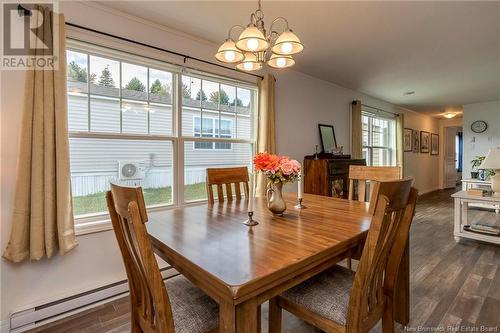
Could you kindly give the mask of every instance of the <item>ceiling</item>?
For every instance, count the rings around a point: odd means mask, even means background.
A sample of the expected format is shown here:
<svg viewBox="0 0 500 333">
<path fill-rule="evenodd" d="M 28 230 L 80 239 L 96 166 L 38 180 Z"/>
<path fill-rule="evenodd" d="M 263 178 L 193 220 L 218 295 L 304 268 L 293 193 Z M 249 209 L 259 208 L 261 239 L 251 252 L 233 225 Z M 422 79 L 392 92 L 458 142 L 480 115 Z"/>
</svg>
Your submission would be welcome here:
<svg viewBox="0 0 500 333">
<path fill-rule="evenodd" d="M 460 111 L 460 105 L 500 99 L 500 2 L 401 2 L 263 1 L 266 29 L 275 17 L 284 15 L 305 46 L 305 51 L 296 57 L 295 70 L 359 91 L 380 99 L 418 111 L 437 114 L 448 108 Z M 226 38 L 228 29 L 235 24 L 247 24 L 251 12 L 256 9 L 257 1 L 150 1 L 112 2 L 106 1 L 101 4 L 220 44 Z M 415 91 L 413 95 L 404 95 L 410 91 Z"/>
</svg>

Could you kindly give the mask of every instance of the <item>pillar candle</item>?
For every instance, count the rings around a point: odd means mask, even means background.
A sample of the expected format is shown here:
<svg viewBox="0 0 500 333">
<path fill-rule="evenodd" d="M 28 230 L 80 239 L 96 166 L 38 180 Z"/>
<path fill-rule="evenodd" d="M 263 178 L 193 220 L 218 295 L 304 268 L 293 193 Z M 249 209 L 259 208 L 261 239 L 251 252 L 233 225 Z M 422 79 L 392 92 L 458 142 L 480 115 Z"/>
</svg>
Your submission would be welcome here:
<svg viewBox="0 0 500 333">
<path fill-rule="evenodd" d="M 303 195 L 302 180 L 302 176 L 301 176 L 298 181 L 298 199 L 302 199 Z"/>
<path fill-rule="evenodd" d="M 249 212 L 253 212 L 254 200 L 254 174 L 250 174 L 249 177 L 249 185 L 248 210 Z"/>
</svg>

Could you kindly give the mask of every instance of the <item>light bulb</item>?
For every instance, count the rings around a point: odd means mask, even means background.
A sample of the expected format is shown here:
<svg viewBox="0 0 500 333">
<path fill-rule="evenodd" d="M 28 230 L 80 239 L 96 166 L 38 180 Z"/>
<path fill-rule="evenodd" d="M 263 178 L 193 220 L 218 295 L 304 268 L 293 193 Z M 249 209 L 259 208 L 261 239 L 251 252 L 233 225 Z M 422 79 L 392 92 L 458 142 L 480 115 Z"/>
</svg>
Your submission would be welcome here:
<svg viewBox="0 0 500 333">
<path fill-rule="evenodd" d="M 230 50 L 231 51 L 226 51 L 224 54 L 225 59 L 228 61 L 234 61 L 236 57 L 236 56 L 235 52 Z"/>
<path fill-rule="evenodd" d="M 284 58 L 277 58 L 276 60 L 276 64 L 278 67 L 282 67 L 286 66 L 286 59 Z"/>
<path fill-rule="evenodd" d="M 284 54 L 289 54 L 291 53 L 293 49 L 293 45 L 289 42 L 284 42 L 286 43 L 282 43 L 281 48 L 281 53 Z"/>
<path fill-rule="evenodd" d="M 254 51 L 258 49 L 259 43 L 257 39 L 255 38 L 251 38 L 247 40 L 247 46 L 249 50 Z"/>
<path fill-rule="evenodd" d="M 253 64 L 250 62 L 245 62 L 243 65 L 244 69 L 248 71 L 253 69 Z"/>
</svg>

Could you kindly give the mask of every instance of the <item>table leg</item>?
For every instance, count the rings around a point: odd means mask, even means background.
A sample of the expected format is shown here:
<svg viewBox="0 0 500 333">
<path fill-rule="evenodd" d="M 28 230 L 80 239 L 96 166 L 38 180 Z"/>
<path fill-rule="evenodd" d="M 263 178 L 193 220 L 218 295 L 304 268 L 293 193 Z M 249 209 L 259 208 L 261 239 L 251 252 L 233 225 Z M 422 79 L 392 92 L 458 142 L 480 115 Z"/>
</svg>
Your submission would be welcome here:
<svg viewBox="0 0 500 333">
<path fill-rule="evenodd" d="M 409 263 L 409 240 L 408 240 L 402 259 L 401 264 L 399 269 L 395 289 L 394 310 L 394 317 L 395 321 L 403 325 L 407 325 L 409 323 L 410 309 L 410 285 L 409 278 L 410 274 Z"/>
<path fill-rule="evenodd" d="M 260 327 L 261 322 L 260 319 L 260 308 L 255 299 L 251 299 L 241 304 L 235 305 L 231 303 L 219 303 L 219 332 L 224 333 L 259 333 L 261 328 Z"/>
<path fill-rule="evenodd" d="M 257 325 L 261 322 L 258 318 L 260 315 L 260 307 L 257 303 L 255 299 L 251 299 L 241 304 L 237 305 L 236 310 L 236 333 L 257 333 L 260 331 L 260 327 Z"/>
<path fill-rule="evenodd" d="M 460 238 L 461 237 L 457 236 L 460 231 L 461 231 L 462 213 L 461 201 L 460 198 L 455 198 L 454 201 L 454 238 L 456 242 L 459 242 Z"/>
<path fill-rule="evenodd" d="M 464 201 L 463 200 L 462 205 L 461 219 L 460 224 L 460 232 L 461 230 L 461 225 L 464 224 L 468 224 L 468 206 L 469 206 L 468 202 Z"/>
<path fill-rule="evenodd" d="M 219 305 L 219 333 L 236 333 L 236 316 L 234 304 L 221 302 Z"/>
</svg>

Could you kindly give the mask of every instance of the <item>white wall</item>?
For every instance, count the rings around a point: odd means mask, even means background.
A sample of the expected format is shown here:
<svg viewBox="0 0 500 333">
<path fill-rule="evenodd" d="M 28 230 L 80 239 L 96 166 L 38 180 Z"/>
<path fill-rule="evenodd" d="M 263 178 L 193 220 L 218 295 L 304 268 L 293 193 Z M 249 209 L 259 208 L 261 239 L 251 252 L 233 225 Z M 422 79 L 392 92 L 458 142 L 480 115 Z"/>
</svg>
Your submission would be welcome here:
<svg viewBox="0 0 500 333">
<path fill-rule="evenodd" d="M 466 105 L 463 106 L 464 112 L 463 120 L 464 140 L 464 150 L 463 173 L 463 178 L 470 178 L 471 166 L 470 161 L 475 157 L 479 155 L 482 156 L 486 155 L 489 149 L 495 147 L 500 147 L 500 101 L 491 101 L 493 102 L 478 103 Z M 482 120 L 488 123 L 488 128 L 485 132 L 480 134 L 472 132 L 471 125 L 475 120 Z"/>
<path fill-rule="evenodd" d="M 276 73 L 276 113 L 277 149 L 280 154 L 288 155 L 302 162 L 304 156 L 314 154 L 315 145 L 320 145 L 317 123 L 331 124 L 334 126 L 337 143 L 344 146 L 345 152 L 349 152 L 351 143 L 350 124 L 350 109 L 352 101 L 358 99 L 364 104 L 383 109 L 390 112 L 405 114 L 405 127 L 438 133 L 438 120 L 422 114 L 403 109 L 391 104 L 352 90 L 294 71 L 285 71 Z M 404 153 L 404 175 L 415 177 L 415 187 L 422 193 L 438 189 L 438 175 L 435 171 L 438 167 L 438 157 L 419 153 Z M 288 186 L 287 190 L 294 190 L 292 186 Z"/>
<path fill-rule="evenodd" d="M 439 162 L 439 156 L 442 155 L 442 151 L 440 151 L 440 155 L 430 155 L 430 153 L 422 153 L 404 152 L 404 176 L 411 176 L 415 178 L 415 187 L 419 190 L 419 194 L 427 193 L 439 189 L 439 178 L 438 174 Z M 439 132 L 439 128 L 438 119 L 414 112 L 405 112 L 405 122 L 404 127 L 406 128 L 438 134 Z"/>
<path fill-rule="evenodd" d="M 113 233 L 109 231 L 77 237 L 80 245 L 66 256 L 38 262 L 13 264 L 1 259 L 1 301 L 0 320 L 6 320 L 12 311 L 97 287 L 126 278 Z M 350 103 L 355 99 L 360 99 L 366 104 L 393 112 L 401 111 L 394 106 L 345 88 L 292 71 L 286 71 L 277 75 L 277 141 L 279 152 L 301 160 L 304 155 L 313 153 L 315 144 L 319 144 L 317 123 L 334 123 L 338 142 L 350 150 Z M 184 53 L 212 61 L 213 53 L 217 46 L 190 36 L 128 16 L 112 12 L 104 13 L 97 5 L 89 3 L 61 2 L 61 10 L 65 13 L 67 21 Z M 1 135 L 2 141 L 1 164 L 1 238 L 0 251 L 5 248 L 11 228 L 10 221 L 15 185 L 15 175 L 21 120 L 24 84 L 24 71 L 1 72 Z M 433 178 L 426 179 L 431 173 L 433 162 L 428 157 L 412 156 L 405 165 L 405 174 L 417 176 L 417 187 L 424 189 L 436 187 Z M 423 122 L 419 129 L 436 130 L 435 119 L 405 111 L 410 122 Z M 236 75 L 229 71 L 190 63 L 194 66 L 224 75 Z M 182 59 L 165 57 L 182 64 Z"/>
</svg>

